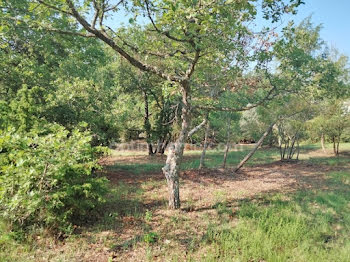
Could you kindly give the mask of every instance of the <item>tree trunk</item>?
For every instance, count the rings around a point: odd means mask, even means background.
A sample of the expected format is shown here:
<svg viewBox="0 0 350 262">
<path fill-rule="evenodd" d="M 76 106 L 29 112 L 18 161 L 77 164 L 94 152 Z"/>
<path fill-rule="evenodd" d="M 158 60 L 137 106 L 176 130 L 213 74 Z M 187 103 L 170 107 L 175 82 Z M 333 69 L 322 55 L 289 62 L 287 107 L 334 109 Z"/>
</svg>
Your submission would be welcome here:
<svg viewBox="0 0 350 262">
<path fill-rule="evenodd" d="M 227 140 L 225 148 L 224 158 L 223 159 L 223 163 L 222 167 L 225 168 L 226 168 L 227 156 L 228 156 L 229 146 L 230 148 L 229 140 Z"/>
<path fill-rule="evenodd" d="M 165 166 L 162 169 L 167 181 L 169 193 L 169 202 L 168 204 L 170 209 L 180 209 L 179 183 L 179 176 L 180 166 L 182 159 L 184 149 L 184 145 L 186 141 L 188 134 L 188 129 L 191 121 L 190 116 L 189 93 L 190 90 L 188 82 L 183 82 L 181 88 L 182 86 L 182 101 L 183 103 L 181 119 L 182 117 L 182 124 L 180 133 L 177 139 L 174 143 L 169 146 L 168 153 Z"/>
<path fill-rule="evenodd" d="M 160 152 L 157 153 L 161 154 L 164 154 L 165 151 L 167 146 L 168 146 L 168 145 L 170 141 L 171 137 L 169 136 L 170 137 L 166 137 L 164 142 L 162 144 L 162 148 L 161 146 Z"/>
<path fill-rule="evenodd" d="M 153 149 L 151 141 L 151 127 L 149 119 L 149 112 L 148 97 L 147 93 L 144 89 L 143 94 L 144 92 L 144 127 L 146 134 L 146 138 L 148 149 L 148 153 L 149 155 L 153 155 Z"/>
<path fill-rule="evenodd" d="M 299 160 L 300 149 L 299 140 L 298 138 L 297 143 L 297 153 L 296 160 Z"/>
<path fill-rule="evenodd" d="M 284 160 L 286 157 L 286 152 L 287 152 L 289 148 L 290 139 L 288 136 L 288 139 L 284 141 L 284 147 L 281 160 Z"/>
<path fill-rule="evenodd" d="M 278 146 L 281 147 L 282 145 L 282 141 L 280 136 L 278 136 Z"/>
<path fill-rule="evenodd" d="M 204 142 L 203 149 L 200 160 L 199 169 L 203 169 L 201 168 L 205 167 L 205 157 L 208 144 L 208 139 L 210 128 L 209 120 L 206 125 L 205 133 L 205 137 Z"/>
<path fill-rule="evenodd" d="M 157 147 L 155 153 L 160 153 L 161 151 L 162 145 L 163 143 L 161 139 L 159 138 L 157 142 Z"/>
<path fill-rule="evenodd" d="M 252 150 L 240 163 L 236 168 L 234 171 L 235 172 L 236 172 L 252 157 L 256 151 L 262 144 L 264 140 L 268 135 L 271 131 L 273 127 L 275 124 L 275 122 L 271 124 L 266 131 L 259 140 L 256 145 Z"/>
<path fill-rule="evenodd" d="M 269 143 L 268 143 L 270 148 L 272 148 L 274 145 L 274 141 L 275 143 L 274 138 L 272 134 L 273 134 L 272 131 L 269 137 Z"/>
<path fill-rule="evenodd" d="M 295 136 L 295 139 L 293 145 L 293 150 L 291 156 L 290 160 L 291 159 L 292 159 L 296 151 L 299 151 L 299 133 L 297 132 Z M 295 146 L 295 141 L 297 144 L 297 146 Z M 298 157 L 295 159 L 298 160 Z"/>
<path fill-rule="evenodd" d="M 282 149 L 284 141 L 284 136 L 283 132 L 282 127 L 278 126 L 278 141 L 280 154 L 280 158 L 282 161 L 283 157 L 283 154 Z"/>
<path fill-rule="evenodd" d="M 326 152 L 325 145 L 325 137 L 323 133 L 321 135 L 321 146 L 324 153 Z"/>
<path fill-rule="evenodd" d="M 295 143 L 298 139 L 298 131 L 292 138 L 291 146 L 289 151 L 288 158 L 289 159 L 291 160 L 293 157 L 296 150 L 295 145 Z"/>
<path fill-rule="evenodd" d="M 339 148 L 340 140 L 340 136 L 338 136 L 336 147 L 336 154 L 338 157 L 339 153 Z"/>
<path fill-rule="evenodd" d="M 292 157 L 293 150 L 294 148 L 295 141 L 295 137 L 294 135 L 291 139 L 291 145 L 289 149 L 289 151 L 287 151 L 287 159 L 291 159 Z"/>
<path fill-rule="evenodd" d="M 227 123 L 227 131 L 226 144 L 224 156 L 223 163 L 222 167 L 225 168 L 226 168 L 226 165 L 227 159 L 230 143 L 230 132 L 231 124 L 231 120 L 229 119 Z"/>
</svg>

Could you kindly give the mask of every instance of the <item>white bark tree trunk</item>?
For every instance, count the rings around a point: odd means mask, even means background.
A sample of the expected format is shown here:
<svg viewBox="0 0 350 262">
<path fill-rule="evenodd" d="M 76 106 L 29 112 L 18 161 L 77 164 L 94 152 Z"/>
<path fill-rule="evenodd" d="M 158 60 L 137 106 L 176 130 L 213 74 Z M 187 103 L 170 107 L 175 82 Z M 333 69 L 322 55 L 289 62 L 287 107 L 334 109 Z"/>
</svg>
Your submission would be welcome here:
<svg viewBox="0 0 350 262">
<path fill-rule="evenodd" d="M 169 148 L 165 166 L 162 169 L 167 181 L 169 193 L 169 202 L 168 204 L 170 209 L 180 209 L 179 177 L 180 165 L 183 157 L 184 145 L 188 136 L 188 129 L 191 121 L 190 116 L 189 93 L 190 90 L 188 81 L 187 82 L 182 83 L 182 100 L 183 104 L 182 113 L 182 123 L 181 130 L 179 136 L 175 142 L 169 146 Z"/>
<path fill-rule="evenodd" d="M 271 131 L 275 123 L 272 123 L 268 128 L 266 131 L 259 140 L 256 145 L 252 150 L 240 163 L 236 168 L 234 171 L 235 172 L 236 172 L 251 158 L 256 151 L 262 144 L 264 140 L 268 135 Z"/>
</svg>

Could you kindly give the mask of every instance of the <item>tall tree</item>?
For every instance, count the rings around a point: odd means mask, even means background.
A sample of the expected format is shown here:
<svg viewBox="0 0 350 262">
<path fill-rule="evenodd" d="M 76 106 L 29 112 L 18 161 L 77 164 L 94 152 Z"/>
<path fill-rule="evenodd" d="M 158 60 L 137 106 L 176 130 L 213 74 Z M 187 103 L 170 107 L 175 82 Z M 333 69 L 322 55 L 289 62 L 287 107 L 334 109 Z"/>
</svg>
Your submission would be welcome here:
<svg viewBox="0 0 350 262">
<path fill-rule="evenodd" d="M 98 38 L 133 65 L 143 71 L 149 72 L 175 84 L 174 86 L 182 96 L 181 131 L 175 143 L 170 146 L 166 162 L 163 171 L 168 183 L 169 191 L 169 208 L 180 208 L 179 187 L 179 170 L 184 148 L 184 143 L 190 133 L 192 104 L 191 99 L 193 92 L 192 80 L 197 67 L 202 57 L 210 54 L 214 60 L 239 60 L 244 59 L 244 55 L 241 51 L 249 44 L 246 40 L 254 36 L 248 28 L 250 22 L 256 18 L 258 2 L 254 1 L 234 1 L 230 0 L 206 1 L 179 0 L 175 1 L 151 1 L 147 0 L 121 1 L 113 2 L 102 0 L 87 0 L 83 1 L 65 0 L 55 0 L 51 1 L 39 0 L 7 2 L 1 7 L 5 11 L 4 19 L 10 19 L 16 23 L 24 23 L 33 28 L 65 34 L 73 34 L 85 37 L 94 37 Z M 265 18 L 276 22 L 284 12 L 294 12 L 295 7 L 301 4 L 302 0 L 262 0 L 262 8 Z M 131 27 L 121 26 L 116 27 L 107 22 L 112 15 L 118 17 L 126 15 L 130 17 L 130 22 L 135 24 Z M 130 42 L 128 36 L 125 37 L 125 30 L 130 34 L 140 36 L 139 40 Z M 61 25 L 74 22 L 71 30 L 67 30 Z M 140 15 L 145 16 L 148 20 L 141 19 Z"/>
</svg>

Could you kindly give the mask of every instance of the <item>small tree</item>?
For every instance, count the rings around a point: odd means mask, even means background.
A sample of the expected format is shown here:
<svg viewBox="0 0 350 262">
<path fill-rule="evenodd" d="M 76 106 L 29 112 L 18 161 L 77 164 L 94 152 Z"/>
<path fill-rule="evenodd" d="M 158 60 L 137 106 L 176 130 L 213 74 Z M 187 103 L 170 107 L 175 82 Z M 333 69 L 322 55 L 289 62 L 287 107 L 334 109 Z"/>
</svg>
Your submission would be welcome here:
<svg viewBox="0 0 350 262">
<path fill-rule="evenodd" d="M 341 141 L 344 132 L 350 125 L 350 117 L 349 113 L 345 110 L 343 101 L 339 100 L 333 100 L 323 104 L 324 108 L 323 109 L 324 114 L 322 114 L 314 118 L 311 123 L 312 128 L 311 130 L 317 129 L 322 130 L 322 134 L 324 134 L 327 139 L 333 144 L 333 152 L 336 157 L 339 153 L 339 145 Z"/>
</svg>

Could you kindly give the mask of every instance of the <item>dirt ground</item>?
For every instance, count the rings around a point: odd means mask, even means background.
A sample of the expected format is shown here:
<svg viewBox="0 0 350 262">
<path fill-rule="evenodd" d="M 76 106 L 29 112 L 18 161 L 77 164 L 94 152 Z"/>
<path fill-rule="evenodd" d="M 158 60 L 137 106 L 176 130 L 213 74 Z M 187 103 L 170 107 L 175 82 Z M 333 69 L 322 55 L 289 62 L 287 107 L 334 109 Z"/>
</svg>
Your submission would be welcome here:
<svg viewBox="0 0 350 262">
<path fill-rule="evenodd" d="M 326 173 L 343 170 L 350 170 L 350 152 L 345 153 L 340 161 L 335 164 L 328 164 L 322 160 L 332 158 L 330 152 L 324 153 L 319 150 L 313 150 L 303 155 L 303 160 L 296 162 L 282 162 L 273 160 L 266 164 L 254 164 L 254 166 L 244 167 L 237 173 L 233 173 L 233 169 L 220 169 L 186 170 L 181 172 L 180 179 L 181 210 L 167 210 L 167 199 L 168 193 L 165 179 L 160 169 L 165 160 L 165 156 L 151 157 L 139 154 L 112 155 L 99 162 L 106 167 L 100 171 L 111 181 L 111 185 L 119 195 L 115 200 L 112 195 L 101 214 L 101 219 L 92 225 L 81 228 L 81 232 L 62 241 L 55 241 L 49 242 L 45 239 L 38 240 L 39 246 L 31 261 L 89 261 L 93 262 L 128 261 L 186 261 L 191 257 L 192 261 L 199 261 L 203 254 L 213 253 L 203 241 L 208 230 L 212 224 L 224 224 L 234 227 L 239 222 L 238 209 L 245 203 L 265 204 L 267 194 L 273 196 L 278 195 L 284 200 L 293 200 L 293 192 L 301 190 L 311 190 L 315 192 L 319 190 L 327 190 L 330 186 Z M 155 233 L 157 237 L 155 243 L 145 242 L 145 236 Z M 199 154 L 185 155 L 184 161 L 192 161 L 198 159 Z M 309 157 L 316 159 L 309 162 Z"/>
<path fill-rule="evenodd" d="M 163 261 L 165 253 L 176 249 L 180 256 L 186 256 L 186 251 L 190 243 L 194 238 L 203 236 L 211 221 L 216 221 L 218 217 L 216 208 L 218 204 L 223 203 L 232 210 L 231 220 L 234 224 L 234 214 L 239 202 L 244 200 L 255 201 L 263 194 L 270 193 L 281 193 L 287 197 L 288 193 L 302 189 L 327 189 L 327 183 L 325 183 L 325 173 L 332 171 L 344 170 L 344 167 L 321 166 L 303 161 L 297 162 L 283 162 L 277 161 L 273 163 L 242 168 L 236 175 L 231 169 L 217 169 L 193 170 L 181 172 L 180 188 L 182 207 L 180 211 L 167 210 L 167 188 L 165 180 L 161 172 L 142 174 L 134 174 L 129 172 L 109 170 L 106 175 L 113 184 L 123 183 L 143 188 L 141 205 L 144 210 L 152 210 L 152 220 L 145 222 L 141 219 L 128 216 L 123 217 L 123 225 L 113 233 L 118 243 L 106 253 L 113 254 L 113 261 L 143 261 L 147 255 L 146 245 L 128 244 L 137 242 L 135 237 L 143 234 L 145 226 L 158 234 L 163 242 L 153 247 L 151 261 Z M 150 160 L 145 156 L 128 157 L 117 157 L 117 161 L 137 163 L 144 163 Z M 111 158 L 105 160 L 104 164 L 110 165 L 115 163 L 116 159 Z M 152 161 L 164 161 L 160 158 Z"/>
</svg>

